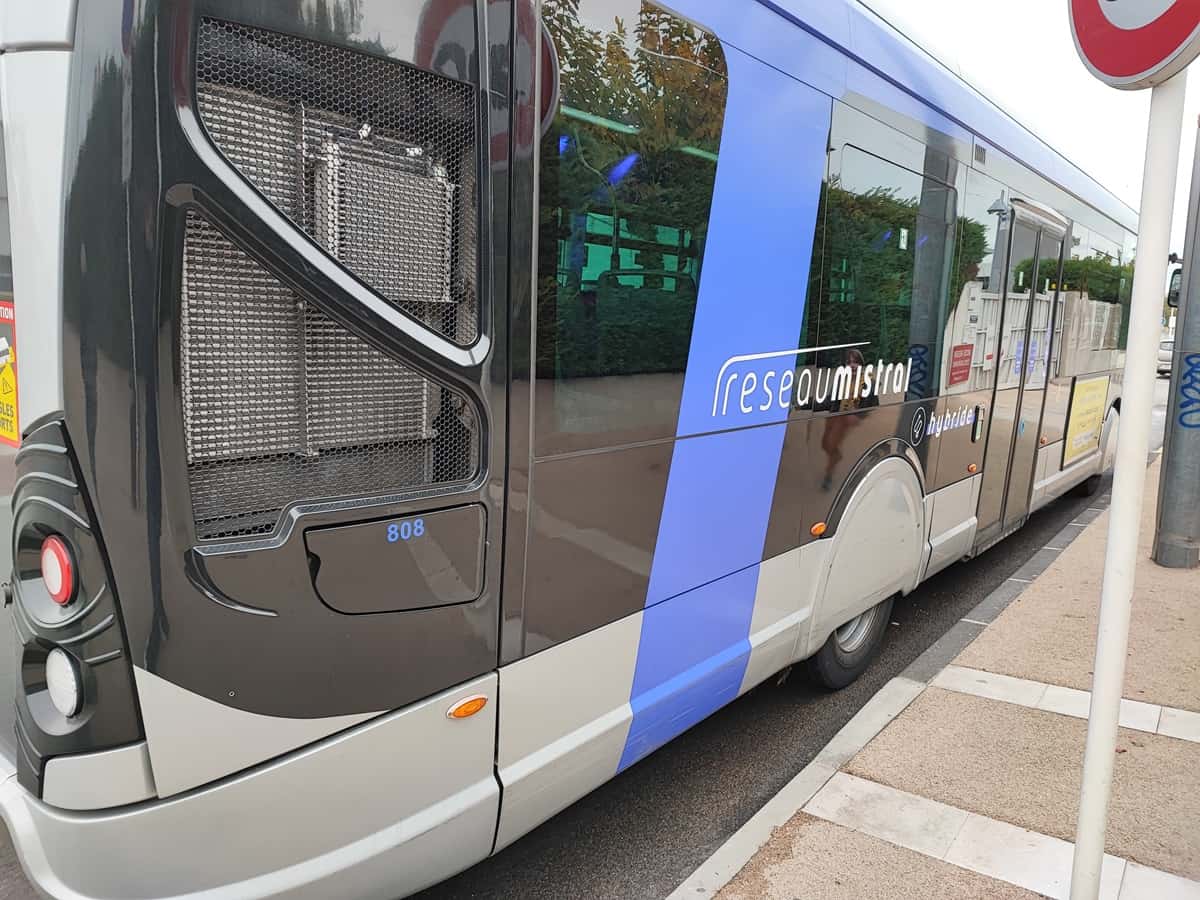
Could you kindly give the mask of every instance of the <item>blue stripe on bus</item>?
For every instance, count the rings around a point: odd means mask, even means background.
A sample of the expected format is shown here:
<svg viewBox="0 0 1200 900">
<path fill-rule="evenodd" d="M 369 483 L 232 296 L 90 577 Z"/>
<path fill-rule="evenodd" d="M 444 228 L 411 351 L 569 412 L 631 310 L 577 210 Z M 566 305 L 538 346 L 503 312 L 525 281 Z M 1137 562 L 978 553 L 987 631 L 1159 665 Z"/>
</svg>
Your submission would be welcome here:
<svg viewBox="0 0 1200 900">
<path fill-rule="evenodd" d="M 645 610 L 631 700 L 633 719 L 618 770 L 623 770 L 737 697 L 750 654 L 749 628 L 758 578 L 758 564 Z"/>
<path fill-rule="evenodd" d="M 714 410 L 715 381 L 730 358 L 793 349 L 800 331 L 831 115 L 830 98 L 727 46 L 729 92 L 696 314 L 673 456 L 650 576 L 631 697 L 633 721 L 620 764 L 622 770 L 736 697 L 745 673 L 758 575 L 784 438 L 786 413 L 781 407 Z M 775 360 L 774 368 L 792 368 L 792 362 Z"/>
</svg>

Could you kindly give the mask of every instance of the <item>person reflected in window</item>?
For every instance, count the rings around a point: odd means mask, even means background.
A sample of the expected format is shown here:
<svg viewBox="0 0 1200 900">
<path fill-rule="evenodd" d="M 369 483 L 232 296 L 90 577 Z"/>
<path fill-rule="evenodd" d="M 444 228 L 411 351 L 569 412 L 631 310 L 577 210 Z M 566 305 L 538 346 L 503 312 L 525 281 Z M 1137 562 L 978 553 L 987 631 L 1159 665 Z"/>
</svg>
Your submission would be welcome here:
<svg viewBox="0 0 1200 900">
<path fill-rule="evenodd" d="M 879 401 L 872 392 L 863 390 L 865 384 L 864 371 L 866 365 L 864 356 L 859 349 L 854 348 L 847 350 L 845 364 L 852 369 L 852 381 L 848 395 L 831 399 L 829 409 L 833 414 L 826 421 L 821 443 L 821 447 L 826 456 L 826 464 L 821 485 L 821 490 L 827 492 L 832 489 L 835 469 L 843 458 L 841 447 L 850 431 L 859 425 L 867 407 L 878 405 Z M 862 397 L 862 393 L 868 393 L 868 397 Z"/>
</svg>

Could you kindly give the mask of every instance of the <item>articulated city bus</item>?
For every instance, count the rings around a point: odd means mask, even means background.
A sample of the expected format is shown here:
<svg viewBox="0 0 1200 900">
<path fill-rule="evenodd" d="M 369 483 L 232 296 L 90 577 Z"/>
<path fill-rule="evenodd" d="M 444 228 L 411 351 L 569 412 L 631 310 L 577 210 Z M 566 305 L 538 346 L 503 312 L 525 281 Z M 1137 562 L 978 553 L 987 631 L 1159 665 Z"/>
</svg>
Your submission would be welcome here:
<svg viewBox="0 0 1200 900">
<path fill-rule="evenodd" d="M 22 444 L 16 463 L 9 604 L 15 701 L 5 735 L 0 808 L 31 881 L 53 897 L 401 897 L 486 858 L 763 680 L 797 663 L 833 690 L 858 677 L 883 641 L 892 601 L 956 561 L 981 553 L 1068 489 L 1093 490 L 1115 447 L 1137 219 L 1127 206 L 854 0 L 395 0 L 44 0 L 4 7 L 0 65 L 15 310 L 8 368 Z M 999 66 L 1035 65 L 1029 54 L 999 53 Z M 1044 103 L 1068 104 L 1059 84 L 1046 80 Z"/>
</svg>

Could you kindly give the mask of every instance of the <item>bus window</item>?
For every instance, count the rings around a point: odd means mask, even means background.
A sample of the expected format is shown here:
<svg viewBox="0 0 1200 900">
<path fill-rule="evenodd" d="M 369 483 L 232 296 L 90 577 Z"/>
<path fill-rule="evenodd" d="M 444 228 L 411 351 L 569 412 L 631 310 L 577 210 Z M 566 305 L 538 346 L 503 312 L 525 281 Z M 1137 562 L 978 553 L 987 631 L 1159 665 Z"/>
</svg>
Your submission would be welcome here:
<svg viewBox="0 0 1200 900">
<path fill-rule="evenodd" d="M 1005 313 L 1003 322 L 999 355 L 997 388 L 1001 390 L 1021 386 L 1022 371 L 1033 348 L 1028 341 L 1027 326 L 1029 305 L 1033 298 L 1035 275 L 1032 270 L 1037 247 L 1037 232 L 1022 223 L 1013 223 L 1010 218 L 1007 223 L 1012 229 L 1010 260 L 1005 296 Z M 1003 241 L 1009 239 L 1007 228 L 1002 236 Z"/>
<path fill-rule="evenodd" d="M 1026 387 L 1035 389 L 1046 387 L 1054 303 L 1058 290 L 1062 242 L 1044 234 L 1039 250 L 1038 272 L 1033 279 L 1033 309 L 1029 332 L 1029 344 L 1026 363 Z"/>
<path fill-rule="evenodd" d="M 957 249 L 943 339 L 940 390 L 941 394 L 958 394 L 990 389 L 995 383 L 997 342 L 1000 326 L 1004 249 L 999 242 L 1001 228 L 1008 214 L 1008 191 L 1002 184 L 972 169 L 967 175 L 963 196 Z"/>
<path fill-rule="evenodd" d="M 880 399 L 885 403 L 936 395 L 940 353 L 938 335 L 948 291 L 957 207 L 957 192 L 947 184 L 896 165 L 848 144 L 841 154 L 840 170 L 832 176 L 826 190 L 825 267 L 826 286 L 818 310 L 809 310 L 807 342 L 816 345 L 865 344 L 860 351 L 866 362 L 913 360 L 907 391 L 888 390 Z M 832 351 L 815 359 L 817 366 L 841 365 L 843 351 Z"/>
<path fill-rule="evenodd" d="M 549 0 L 544 16 L 559 52 L 561 71 L 561 103 L 541 148 L 537 316 L 538 453 L 593 447 L 671 436 L 674 432 L 689 349 L 727 91 L 724 54 L 716 38 L 651 4 L 631 0 L 582 0 L 568 15 L 567 4 Z"/>
<path fill-rule="evenodd" d="M 1122 264 L 1120 247 L 1092 232 L 1086 250 L 1063 264 L 1063 302 L 1062 349 L 1057 372 L 1064 376 L 1092 373 L 1119 367 L 1121 354 L 1127 341 L 1129 293 L 1132 281 L 1132 263 Z"/>
</svg>

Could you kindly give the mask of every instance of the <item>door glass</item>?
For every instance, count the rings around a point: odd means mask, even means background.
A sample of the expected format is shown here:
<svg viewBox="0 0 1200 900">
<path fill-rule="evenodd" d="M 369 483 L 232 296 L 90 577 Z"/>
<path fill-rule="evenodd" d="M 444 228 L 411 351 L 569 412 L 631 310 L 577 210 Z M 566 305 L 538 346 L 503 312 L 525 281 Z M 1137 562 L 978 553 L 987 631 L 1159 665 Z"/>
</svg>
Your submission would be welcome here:
<svg viewBox="0 0 1200 900">
<path fill-rule="evenodd" d="M 1037 235 L 1036 231 L 1021 223 L 1015 223 L 1008 270 L 1007 287 L 1001 343 L 997 389 L 1017 387 L 1021 384 L 1022 367 L 1026 364 L 1028 348 L 1028 336 L 1027 325 L 1033 291 L 1033 282 Z"/>
<path fill-rule="evenodd" d="M 1058 281 L 1062 241 L 1043 235 L 1033 299 L 1033 315 L 1030 327 L 1029 350 L 1027 357 L 1026 386 L 1033 388 L 1045 387 L 1047 376 L 1054 302 L 1059 289 Z"/>
</svg>

